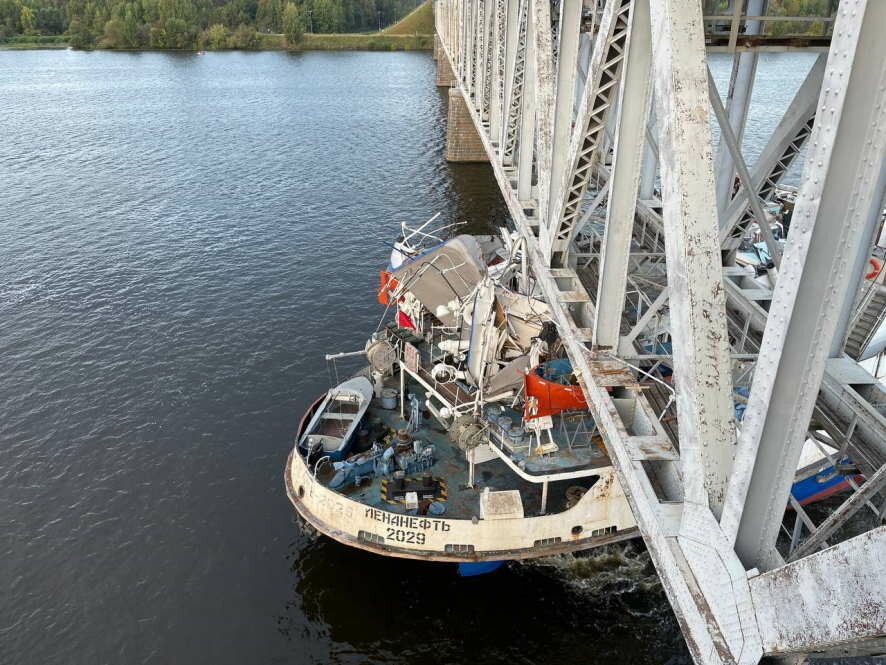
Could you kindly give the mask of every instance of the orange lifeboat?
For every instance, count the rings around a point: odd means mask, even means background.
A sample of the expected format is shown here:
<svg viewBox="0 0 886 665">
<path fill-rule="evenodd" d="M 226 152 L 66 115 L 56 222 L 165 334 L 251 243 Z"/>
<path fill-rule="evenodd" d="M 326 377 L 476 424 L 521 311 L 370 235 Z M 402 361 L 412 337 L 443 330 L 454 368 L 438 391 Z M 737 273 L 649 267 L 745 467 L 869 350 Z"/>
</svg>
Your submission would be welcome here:
<svg viewBox="0 0 886 665">
<path fill-rule="evenodd" d="M 539 365 L 531 369 L 525 377 L 526 406 L 524 410 L 524 419 L 529 419 L 552 415 L 568 410 L 587 410 L 588 406 L 580 386 L 561 382 L 573 371 L 568 359 L 561 359 Z"/>
<path fill-rule="evenodd" d="M 377 292 L 377 299 L 380 304 L 387 306 L 392 303 L 391 295 L 397 288 L 399 284 L 398 280 L 394 279 L 391 272 L 383 270 L 379 272 L 379 288 Z"/>
</svg>

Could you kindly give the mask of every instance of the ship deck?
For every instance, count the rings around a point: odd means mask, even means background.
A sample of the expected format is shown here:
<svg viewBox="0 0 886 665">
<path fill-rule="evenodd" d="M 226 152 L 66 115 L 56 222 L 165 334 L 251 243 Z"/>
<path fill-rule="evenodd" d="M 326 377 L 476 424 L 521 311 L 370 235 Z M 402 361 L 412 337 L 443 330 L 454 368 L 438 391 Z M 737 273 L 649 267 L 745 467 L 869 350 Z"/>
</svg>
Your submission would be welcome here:
<svg viewBox="0 0 886 665">
<path fill-rule="evenodd" d="M 473 487 L 469 487 L 469 465 L 464 454 L 449 438 L 445 428 L 433 417 L 422 418 L 421 428 L 410 436 L 434 447 L 434 463 L 429 469 L 411 474 L 407 479 L 411 484 L 421 483 L 428 474 L 438 482 L 435 501 L 444 506 L 445 512 L 439 516 L 451 519 L 471 519 L 480 516 L 480 498 L 483 491 L 519 490 L 525 518 L 541 514 L 543 485 L 520 477 L 506 462 L 497 457 L 475 465 Z M 560 442 L 562 450 L 555 455 L 546 455 L 542 463 L 538 455 L 529 455 L 525 452 L 508 455 L 516 465 L 519 461 L 527 474 L 534 475 L 543 470 L 548 473 L 560 473 L 582 469 L 590 473 L 597 468 L 609 467 L 611 462 L 595 445 L 573 448 L 568 445 L 567 436 L 575 437 L 575 431 L 564 421 L 561 427 L 555 429 L 555 440 Z M 397 496 L 396 479 L 377 475 L 356 486 L 352 483 L 334 491 L 364 505 L 400 514 L 417 514 L 408 511 L 404 500 Z M 567 489 L 574 487 L 590 488 L 597 478 L 594 474 L 586 477 L 549 481 L 545 514 L 562 512 L 567 506 Z M 363 422 L 369 423 L 378 418 L 389 433 L 407 428 L 407 421 L 400 416 L 399 405 L 393 410 L 382 408 L 378 400 L 373 399 Z M 321 465 L 316 478 L 327 486 L 333 475 L 332 465 Z M 406 385 L 406 393 L 423 394 L 424 388 L 410 379 Z M 399 388 L 399 379 L 392 377 L 385 384 Z M 420 505 L 418 514 L 426 514 L 428 507 L 426 501 Z M 519 423 L 519 413 L 506 413 Z"/>
</svg>

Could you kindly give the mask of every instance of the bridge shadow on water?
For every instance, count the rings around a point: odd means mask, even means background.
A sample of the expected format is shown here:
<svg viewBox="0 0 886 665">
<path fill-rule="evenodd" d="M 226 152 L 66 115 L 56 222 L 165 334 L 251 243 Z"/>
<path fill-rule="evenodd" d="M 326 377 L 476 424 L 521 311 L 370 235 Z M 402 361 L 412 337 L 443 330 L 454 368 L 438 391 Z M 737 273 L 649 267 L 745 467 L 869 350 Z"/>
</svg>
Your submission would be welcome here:
<svg viewBox="0 0 886 665">
<path fill-rule="evenodd" d="M 458 578 L 455 565 L 384 558 L 346 547 L 322 536 L 304 536 L 291 545 L 289 557 L 294 578 L 292 597 L 278 621 L 280 633 L 299 651 L 304 644 L 327 640 L 331 650 L 316 662 L 353 663 L 493 664 L 650 663 L 675 665 L 691 661 L 649 558 L 640 542 L 609 546 L 592 552 L 525 562 L 512 562 L 495 573 L 473 578 Z M 323 625 L 323 635 L 310 635 Z"/>
</svg>

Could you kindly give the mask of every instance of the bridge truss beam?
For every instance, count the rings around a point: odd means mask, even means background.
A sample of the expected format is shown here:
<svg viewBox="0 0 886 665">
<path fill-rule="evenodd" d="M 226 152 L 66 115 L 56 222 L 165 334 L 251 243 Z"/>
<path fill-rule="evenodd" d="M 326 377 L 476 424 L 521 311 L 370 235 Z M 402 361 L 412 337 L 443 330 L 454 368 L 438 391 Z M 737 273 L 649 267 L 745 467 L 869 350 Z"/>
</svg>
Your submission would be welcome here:
<svg viewBox="0 0 886 665">
<path fill-rule="evenodd" d="M 737 163 L 746 186 L 717 206 L 705 42 L 734 54 L 803 46 L 796 40 L 777 45 L 761 36 L 741 37 L 740 24 L 758 19 L 736 5 L 727 45 L 706 33 L 699 0 L 607 0 L 603 3 L 539 0 L 435 0 L 443 57 L 449 57 L 517 231 L 521 234 L 540 294 L 547 302 L 671 604 L 696 663 L 756 663 L 764 655 L 871 652 L 882 648 L 883 588 L 866 583 L 864 567 L 883 550 L 883 529 L 787 563 L 763 557 L 746 557 L 740 528 L 753 530 L 744 502 L 757 449 L 750 443 L 755 427 L 741 427 L 742 445 L 737 447 L 732 388 L 755 382 L 748 405 L 757 418 L 783 417 L 781 403 L 796 409 L 805 432 L 812 413 L 834 439 L 866 443 L 886 432 L 886 418 L 861 396 L 837 358 L 822 359 L 819 377 L 809 377 L 801 410 L 796 399 L 760 406 L 768 374 L 755 371 L 765 357 L 786 386 L 804 379 L 780 368 L 785 347 L 773 341 L 787 311 L 761 305 L 787 298 L 792 286 L 775 271 L 755 276 L 733 264 L 731 239 L 747 232 L 761 211 L 748 194 L 766 199 L 808 139 L 816 115 L 841 113 L 830 105 L 815 112 L 827 55 L 820 56 L 757 164 L 745 169 L 736 139 L 719 182 L 732 181 Z M 835 556 L 852 559 L 845 570 L 831 570 L 824 592 L 839 596 L 851 585 L 854 607 L 866 609 L 868 620 L 816 630 L 809 610 L 772 619 L 773 605 L 792 593 L 792 580 L 819 576 Z M 871 90 L 884 58 L 847 55 L 846 45 L 869 37 L 862 27 L 877 0 L 843 0 L 832 32 L 841 48 L 828 56 L 845 74 L 861 72 Z M 841 201 L 869 213 L 882 203 L 883 182 L 872 176 L 883 132 L 870 122 L 864 163 L 865 184 L 841 200 L 838 183 L 814 182 L 828 211 Z M 853 230 L 863 215 L 854 222 L 835 214 L 829 223 L 845 240 L 837 251 L 851 269 L 841 268 L 845 281 L 834 331 L 817 331 L 818 340 L 836 335 L 870 238 Z M 757 524 L 771 554 L 786 504 L 790 463 L 769 473 L 766 524 Z M 612 386 L 612 370 L 638 374 L 633 362 L 672 369 L 675 389 L 657 378 L 642 390 L 633 385 Z M 783 272 L 798 271 L 808 281 L 816 265 L 798 261 L 789 241 Z M 739 137 L 747 115 L 733 99 L 733 113 L 718 111 Z M 799 550 L 802 555 L 824 544 L 841 514 Z M 753 84 L 753 66 L 746 76 L 732 97 L 748 96 Z M 669 353 L 645 351 L 660 338 L 673 345 Z M 831 28 L 809 50 L 826 51 Z M 821 308 L 805 322 L 811 328 L 821 327 Z M 841 512 L 871 499 L 871 487 Z M 645 131 L 652 94 L 654 89 L 655 119 Z M 661 199 L 655 191 L 655 163 L 660 166 Z M 870 468 L 879 469 L 880 452 L 873 451 Z M 837 74 L 833 86 L 849 84 Z M 636 199 L 642 174 L 643 197 Z"/>
<path fill-rule="evenodd" d="M 746 564 L 765 569 L 777 568 L 782 559 L 774 550 L 786 498 L 792 482 L 834 339 L 842 340 L 846 306 L 852 301 L 882 208 L 886 179 L 886 69 L 886 44 L 880 39 L 878 26 L 886 25 L 886 3 L 844 0 L 822 87 L 810 152 L 795 210 L 796 219 L 773 298 L 738 448 L 730 488 L 729 510 L 724 516 L 724 528 L 736 536 L 736 547 Z"/>
</svg>

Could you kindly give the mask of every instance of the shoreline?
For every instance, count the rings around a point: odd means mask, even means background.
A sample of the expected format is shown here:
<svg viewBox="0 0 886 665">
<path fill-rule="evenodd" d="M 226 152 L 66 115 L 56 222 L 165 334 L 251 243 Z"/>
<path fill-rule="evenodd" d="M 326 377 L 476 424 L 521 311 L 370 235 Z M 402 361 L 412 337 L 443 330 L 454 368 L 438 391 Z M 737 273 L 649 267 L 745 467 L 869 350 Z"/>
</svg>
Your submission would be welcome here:
<svg viewBox="0 0 886 665">
<path fill-rule="evenodd" d="M 364 34 L 305 34 L 303 40 L 297 45 L 293 46 L 286 44 L 284 35 L 258 33 L 259 45 L 253 49 L 204 49 L 212 52 L 237 51 L 282 51 L 291 52 L 314 51 L 419 51 L 433 50 L 433 35 L 425 34 L 398 35 L 374 33 Z M 47 43 L 35 42 L 0 44 L 0 51 L 29 50 L 56 50 L 69 48 L 70 44 L 66 42 Z M 199 49 L 167 49 L 147 48 L 125 49 L 97 47 L 85 49 L 75 49 L 86 51 L 158 52 L 194 53 Z"/>
</svg>

